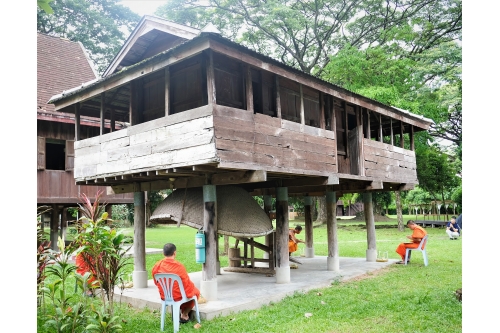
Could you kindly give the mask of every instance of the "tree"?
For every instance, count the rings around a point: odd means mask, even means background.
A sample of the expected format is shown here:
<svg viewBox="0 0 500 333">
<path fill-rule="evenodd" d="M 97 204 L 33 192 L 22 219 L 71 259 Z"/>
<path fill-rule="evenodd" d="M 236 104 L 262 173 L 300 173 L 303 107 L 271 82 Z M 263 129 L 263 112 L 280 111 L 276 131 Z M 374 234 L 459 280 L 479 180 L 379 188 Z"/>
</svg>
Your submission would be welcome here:
<svg viewBox="0 0 500 333">
<path fill-rule="evenodd" d="M 44 12 L 48 14 L 52 14 L 53 12 L 53 11 L 50 5 L 50 2 L 54 1 L 52 0 L 37 0 L 37 4 L 38 8 L 42 9 Z"/>
<path fill-rule="evenodd" d="M 456 175 L 456 171 L 446 154 L 442 153 L 435 147 L 425 150 L 421 149 L 416 151 L 417 161 L 417 175 L 419 182 L 419 186 L 430 193 L 435 201 L 439 195 L 442 201 L 445 202 L 445 192 L 453 190 L 459 183 L 459 179 Z"/>
<path fill-rule="evenodd" d="M 73 41 L 81 42 L 85 49 L 90 52 L 89 56 L 94 62 L 97 67 L 99 73 L 102 73 L 117 53 L 130 33 L 135 27 L 140 20 L 140 16 L 130 10 L 130 9 L 119 4 L 117 0 L 55 0 L 50 3 L 54 14 L 49 14 L 39 6 L 37 10 L 37 31 L 49 35 L 63 37 Z"/>
<path fill-rule="evenodd" d="M 392 44 L 396 39 L 408 45 L 408 49 L 411 54 L 418 54 L 443 42 L 461 38 L 461 0 L 405 0 L 401 1 L 359 0 L 346 1 L 342 0 L 317 0 L 313 1 L 291 0 L 272 0 L 266 1 L 244 0 L 211 0 L 207 1 L 189 0 L 173 0 L 157 9 L 155 14 L 179 23 L 201 28 L 210 22 L 217 26 L 223 35 L 259 52 L 270 56 L 305 72 L 319 75 L 332 58 L 347 44 L 359 49 L 366 46 Z"/>
</svg>

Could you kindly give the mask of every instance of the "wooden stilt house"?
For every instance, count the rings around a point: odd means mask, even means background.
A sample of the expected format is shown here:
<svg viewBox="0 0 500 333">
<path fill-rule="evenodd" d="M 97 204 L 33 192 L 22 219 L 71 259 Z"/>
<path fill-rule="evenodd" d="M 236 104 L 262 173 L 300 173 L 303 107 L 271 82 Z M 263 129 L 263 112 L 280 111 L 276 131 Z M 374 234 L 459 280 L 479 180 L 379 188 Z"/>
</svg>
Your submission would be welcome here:
<svg viewBox="0 0 500 333">
<path fill-rule="evenodd" d="M 75 126 L 74 115 L 56 111 L 53 104 L 47 104 L 48 100 L 55 94 L 98 78 L 81 44 L 57 37 L 37 33 L 37 206 L 48 206 L 51 210 L 43 216 L 41 220 L 50 222 L 52 247 L 56 247 L 59 230 L 64 234 L 69 217 L 67 211 L 67 207 L 78 207 L 80 193 L 84 193 L 93 200 L 98 191 L 104 191 L 103 200 L 111 204 L 133 203 L 133 195 L 125 194 L 107 195 L 105 186 L 92 186 L 76 184 L 73 173 L 74 165 L 74 152 Z M 100 118 L 84 116 L 80 119 L 81 133 L 81 138 L 89 138 L 100 134 Z M 123 123 L 114 123 L 114 130 L 123 129 Z M 106 132 L 112 131 L 109 121 L 104 124 Z"/>
<path fill-rule="evenodd" d="M 207 237 L 207 261 L 203 269 L 208 291 L 202 292 L 209 299 L 217 273 L 216 264 L 217 221 L 216 210 L 216 186 L 232 185 L 242 187 L 251 195 L 277 196 L 277 204 L 274 252 L 277 283 L 289 282 L 287 241 L 288 225 L 288 196 L 326 196 L 330 209 L 330 222 L 335 220 L 336 197 L 349 192 L 391 191 L 412 189 L 417 182 L 413 135 L 430 127 L 432 120 L 378 102 L 336 86 L 230 41 L 211 28 L 200 31 L 145 15 L 101 79 L 52 97 L 50 101 L 58 112 L 74 115 L 76 134 L 74 176 L 78 185 L 110 186 L 116 194 L 133 192 L 138 199 L 145 190 L 203 188 L 205 233 Z M 101 131 L 93 137 L 82 137 L 80 128 L 83 116 L 100 118 Z M 125 128 L 109 133 L 103 129 L 109 119 L 126 123 Z M 337 256 L 333 230 L 329 235 L 332 245 L 332 256 Z M 306 230 L 306 238 L 312 239 L 312 223 L 310 231 Z"/>
</svg>

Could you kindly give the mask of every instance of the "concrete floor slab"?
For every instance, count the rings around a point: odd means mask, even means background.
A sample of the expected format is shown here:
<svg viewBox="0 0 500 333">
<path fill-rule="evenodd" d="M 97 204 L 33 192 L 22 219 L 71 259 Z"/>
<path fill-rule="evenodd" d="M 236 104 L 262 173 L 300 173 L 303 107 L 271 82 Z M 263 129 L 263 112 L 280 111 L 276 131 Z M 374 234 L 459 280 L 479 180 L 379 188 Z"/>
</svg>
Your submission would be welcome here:
<svg viewBox="0 0 500 333">
<path fill-rule="evenodd" d="M 290 269 L 290 283 L 276 284 L 276 276 L 267 276 L 263 274 L 227 272 L 221 268 L 221 275 L 217 275 L 217 283 L 218 295 L 217 299 L 199 305 L 200 317 L 205 320 L 209 320 L 219 316 L 225 316 L 242 311 L 256 309 L 273 302 L 278 302 L 288 295 L 292 295 L 297 292 L 305 292 L 315 289 L 327 287 L 336 281 L 345 281 L 377 270 L 392 264 L 398 261 L 390 259 L 386 262 L 367 262 L 365 258 L 339 258 L 340 272 L 327 271 L 327 256 L 317 256 L 313 258 L 299 258 L 303 265 L 298 265 L 298 269 Z M 158 291 L 153 281 L 149 279 L 147 288 L 127 288 L 122 291 L 117 288 L 115 292 L 117 302 L 127 303 L 137 308 L 161 309 L 161 302 Z M 199 290 L 202 277 L 202 271 L 188 274 Z"/>
</svg>

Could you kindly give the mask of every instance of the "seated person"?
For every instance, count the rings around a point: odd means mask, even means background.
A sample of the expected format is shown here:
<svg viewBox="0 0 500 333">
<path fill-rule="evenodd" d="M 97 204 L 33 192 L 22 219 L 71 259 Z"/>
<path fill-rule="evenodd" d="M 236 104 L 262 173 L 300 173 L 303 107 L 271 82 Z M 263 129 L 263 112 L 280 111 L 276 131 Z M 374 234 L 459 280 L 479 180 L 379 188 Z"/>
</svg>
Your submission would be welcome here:
<svg viewBox="0 0 500 333">
<path fill-rule="evenodd" d="M 450 240 L 458 239 L 458 238 L 460 235 L 460 229 L 457 223 L 456 222 L 456 217 L 454 216 L 452 216 L 450 222 L 447 223 L 446 228 L 446 232 L 449 237 Z"/>
<path fill-rule="evenodd" d="M 298 243 L 305 243 L 304 241 L 296 238 L 295 235 L 296 234 L 300 234 L 301 230 L 302 232 L 302 227 L 299 225 L 295 225 L 297 226 L 293 229 L 290 228 L 289 231 L 289 241 L 288 245 L 289 249 L 289 256 L 291 256 L 291 253 L 297 251 L 298 247 Z"/>
<path fill-rule="evenodd" d="M 163 248 L 163 253 L 165 257 L 157 262 L 152 269 L 152 273 L 153 279 L 155 274 L 164 273 L 170 273 L 178 275 L 182 281 L 187 298 L 197 295 L 197 299 L 200 299 L 200 292 L 191 280 L 183 264 L 175 260 L 176 254 L 176 246 L 171 243 L 166 243 Z M 180 323 L 187 323 L 189 320 L 189 314 L 195 304 L 193 300 L 183 303 L 180 307 L 181 312 L 180 315 Z M 181 300 L 182 296 L 178 284 L 174 283 L 173 297 L 175 301 Z M 161 285 L 154 280 L 154 281 L 158 288 L 162 300 L 164 300 L 164 294 Z"/>
<path fill-rule="evenodd" d="M 397 253 L 401 256 L 402 260 L 395 263 L 403 265 L 405 261 L 406 249 L 408 248 L 413 249 L 418 248 L 421 241 L 428 233 L 421 227 L 416 224 L 412 219 L 407 222 L 407 226 L 413 231 L 412 235 L 405 236 L 413 242 L 407 243 L 400 243 L 396 250 Z M 410 263 L 410 256 L 407 261 L 407 263 Z M 412 254 L 409 252 L 409 256 Z"/>
</svg>

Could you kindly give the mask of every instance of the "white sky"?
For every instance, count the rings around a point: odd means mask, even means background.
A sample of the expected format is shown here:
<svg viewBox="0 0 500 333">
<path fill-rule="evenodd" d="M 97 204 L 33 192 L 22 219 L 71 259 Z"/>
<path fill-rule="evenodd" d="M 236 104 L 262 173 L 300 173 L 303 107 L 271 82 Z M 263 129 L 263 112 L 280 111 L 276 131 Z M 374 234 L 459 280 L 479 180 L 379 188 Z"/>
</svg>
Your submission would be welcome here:
<svg viewBox="0 0 500 333">
<path fill-rule="evenodd" d="M 157 8 L 167 2 L 166 0 L 122 0 L 118 2 L 124 6 L 128 7 L 134 12 L 141 16 L 146 15 L 153 15 Z"/>
</svg>

